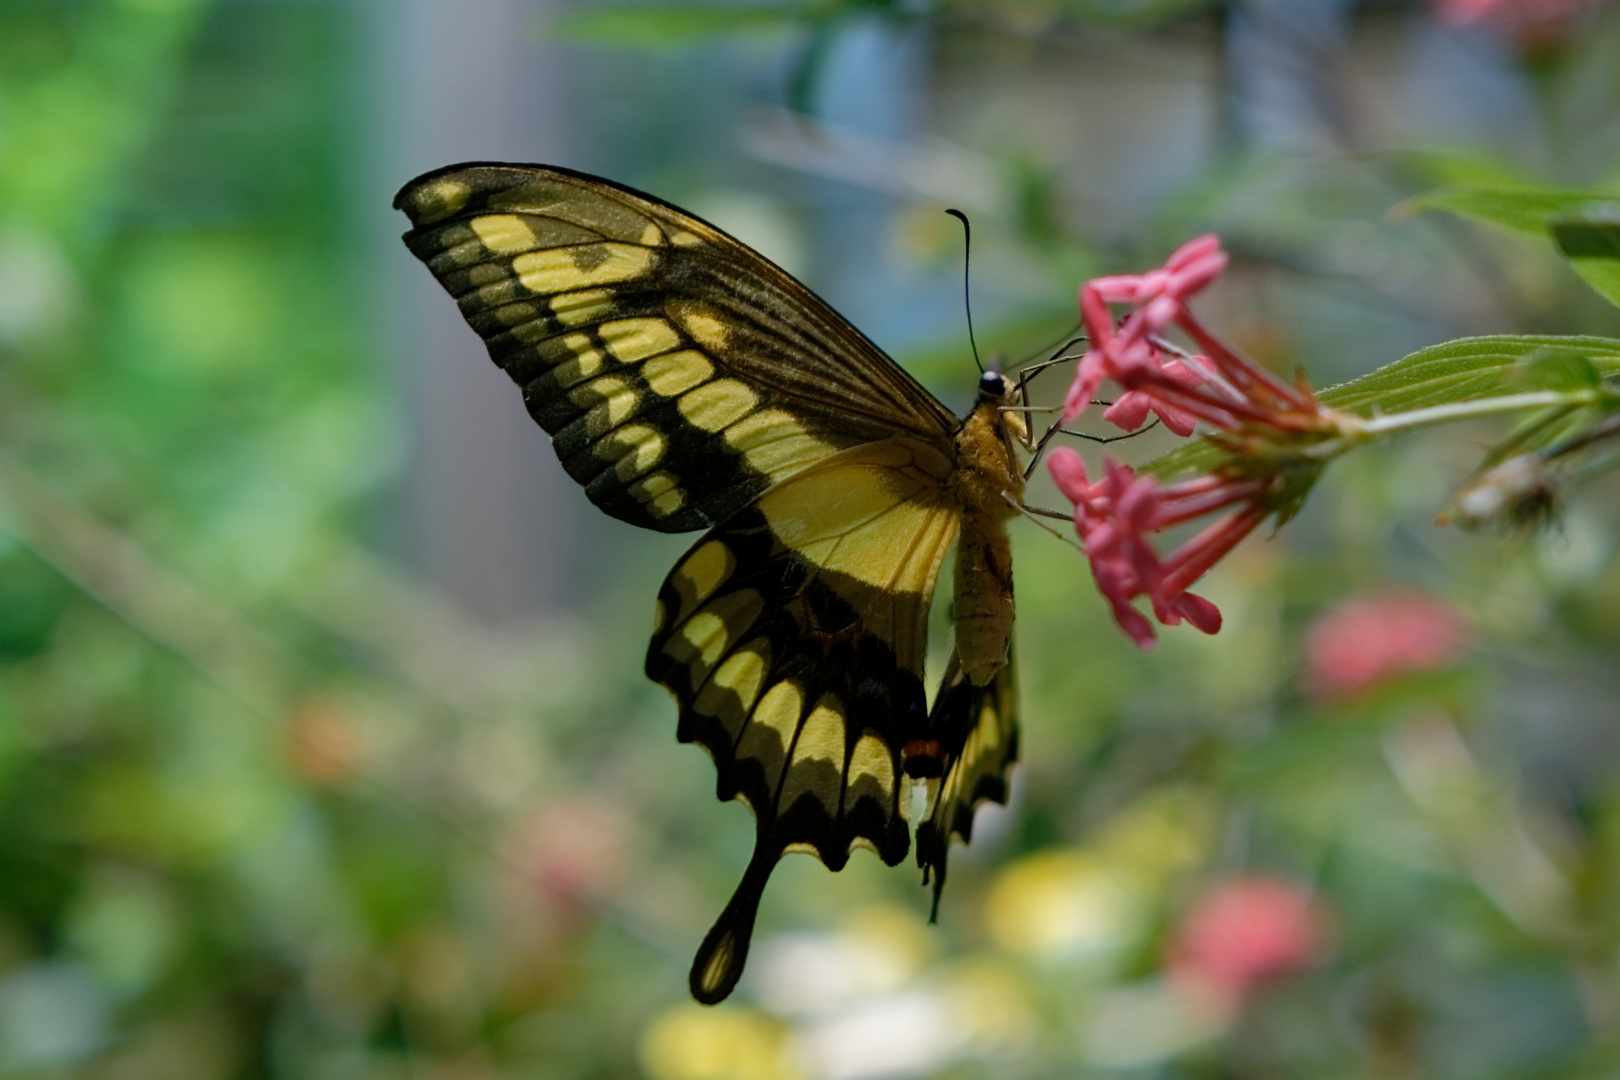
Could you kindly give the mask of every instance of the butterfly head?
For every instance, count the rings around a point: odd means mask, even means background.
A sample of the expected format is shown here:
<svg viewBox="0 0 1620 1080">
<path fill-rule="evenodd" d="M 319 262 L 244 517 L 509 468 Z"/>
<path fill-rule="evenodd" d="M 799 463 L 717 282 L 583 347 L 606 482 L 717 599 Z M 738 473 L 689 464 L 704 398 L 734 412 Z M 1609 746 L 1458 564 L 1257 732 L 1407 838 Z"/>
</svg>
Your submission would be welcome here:
<svg viewBox="0 0 1620 1080">
<path fill-rule="evenodd" d="M 1008 393 L 1007 381 L 1000 372 L 993 370 L 983 372 L 979 381 L 979 393 L 981 398 L 999 401 L 1005 398 Z"/>
</svg>

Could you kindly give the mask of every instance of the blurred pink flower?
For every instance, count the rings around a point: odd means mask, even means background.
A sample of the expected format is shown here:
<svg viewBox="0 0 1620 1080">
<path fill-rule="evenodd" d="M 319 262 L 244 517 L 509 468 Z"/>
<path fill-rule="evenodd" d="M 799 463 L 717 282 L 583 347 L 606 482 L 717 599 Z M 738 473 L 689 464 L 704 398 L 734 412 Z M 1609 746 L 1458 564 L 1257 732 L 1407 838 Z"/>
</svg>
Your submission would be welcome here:
<svg viewBox="0 0 1620 1080">
<path fill-rule="evenodd" d="M 1457 611 L 1440 600 L 1417 593 L 1407 592 L 1349 600 L 1317 618 L 1305 634 L 1305 682 L 1316 695 L 1327 698 L 1346 696 L 1401 673 L 1443 667 L 1457 659 L 1467 638 L 1465 622 Z"/>
<path fill-rule="evenodd" d="M 1329 921 L 1326 909 L 1308 890 L 1298 884 L 1274 878 L 1257 876 L 1230 880 L 1216 886 L 1197 901 L 1174 932 L 1168 960 L 1172 981 L 1191 994 L 1223 1007 L 1236 1007 L 1259 985 L 1319 963 L 1326 953 Z"/>
<path fill-rule="evenodd" d="M 545 901 L 554 908 L 589 907 L 596 897 L 609 890 L 621 872 L 628 854 L 629 829 L 621 809 L 593 793 L 575 792 L 560 795 L 536 811 L 521 826 L 516 845 L 516 863 L 531 873 Z"/>
<path fill-rule="evenodd" d="M 1525 52 L 1536 52 L 1557 45 L 1571 30 L 1576 19 L 1583 11 L 1597 7 L 1606 0 L 1434 0 L 1433 11 L 1442 20 L 1459 26 L 1486 23 L 1515 40 Z"/>
</svg>

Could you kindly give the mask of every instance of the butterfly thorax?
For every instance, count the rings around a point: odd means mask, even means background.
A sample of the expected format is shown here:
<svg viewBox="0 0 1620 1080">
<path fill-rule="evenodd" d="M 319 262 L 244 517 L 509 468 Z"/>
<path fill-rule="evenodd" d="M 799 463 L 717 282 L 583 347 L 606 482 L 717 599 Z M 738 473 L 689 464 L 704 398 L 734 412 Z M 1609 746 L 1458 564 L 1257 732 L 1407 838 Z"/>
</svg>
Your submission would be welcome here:
<svg viewBox="0 0 1620 1080">
<path fill-rule="evenodd" d="M 1003 411 L 1012 395 L 999 378 L 982 385 L 979 399 L 956 436 L 956 467 L 951 486 L 961 508 L 961 528 L 956 560 L 953 622 L 962 668 L 975 686 L 987 686 L 1007 660 L 1014 613 L 1010 545 L 1005 524 L 1019 512 L 1024 483 L 1014 444 L 1023 437 L 1023 423 L 1018 413 Z"/>
</svg>

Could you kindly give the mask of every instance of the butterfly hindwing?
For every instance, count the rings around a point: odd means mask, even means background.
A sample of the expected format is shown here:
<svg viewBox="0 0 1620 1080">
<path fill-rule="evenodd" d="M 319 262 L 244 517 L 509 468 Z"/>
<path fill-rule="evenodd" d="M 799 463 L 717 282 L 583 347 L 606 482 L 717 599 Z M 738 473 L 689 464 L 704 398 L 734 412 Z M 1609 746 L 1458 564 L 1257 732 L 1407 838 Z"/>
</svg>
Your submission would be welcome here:
<svg viewBox="0 0 1620 1080">
<path fill-rule="evenodd" d="M 522 387 L 530 412 L 549 433 L 566 469 L 603 510 L 635 524 L 667 532 L 701 528 L 722 521 L 778 480 L 846 447 L 908 433 L 945 447 L 958 423 L 950 413 L 844 319 L 778 267 L 720 231 L 660 201 L 602 180 L 554 168 L 492 164 L 454 166 L 406 184 L 394 201 L 413 221 L 405 242 L 451 294 L 498 364 Z"/>
<path fill-rule="evenodd" d="M 910 847 L 902 803 L 902 749 L 926 728 L 923 671 L 928 608 L 940 563 L 959 526 L 959 513 L 946 494 L 951 462 L 924 442 L 895 439 L 847 450 L 770 489 L 753 505 L 706 535 L 674 568 L 659 595 L 657 630 L 648 651 L 647 673 L 672 691 L 680 705 L 679 738 L 704 745 L 716 760 L 719 798 L 746 800 L 757 818 L 756 852 L 738 892 L 700 950 L 692 975 L 693 994 L 705 1002 L 724 998 L 740 973 L 760 892 L 777 859 L 787 850 L 807 850 L 838 870 L 854 846 L 868 846 L 893 866 Z"/>
<path fill-rule="evenodd" d="M 965 675 L 954 650 L 927 724 L 930 737 L 942 745 L 945 769 L 930 817 L 917 828 L 917 858 L 926 879 L 933 879 L 935 915 L 945 880 L 947 851 L 953 835 L 965 843 L 970 842 L 975 811 L 983 801 L 1007 802 L 1007 777 L 1018 755 L 1017 700 L 1012 653 L 986 686 L 975 686 Z"/>
</svg>

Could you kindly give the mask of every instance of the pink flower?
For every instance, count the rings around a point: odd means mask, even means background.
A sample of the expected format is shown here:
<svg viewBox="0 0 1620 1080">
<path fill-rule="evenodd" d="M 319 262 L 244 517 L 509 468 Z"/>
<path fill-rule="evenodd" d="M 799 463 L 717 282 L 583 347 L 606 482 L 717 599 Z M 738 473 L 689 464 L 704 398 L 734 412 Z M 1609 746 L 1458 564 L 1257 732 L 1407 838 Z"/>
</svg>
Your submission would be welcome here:
<svg viewBox="0 0 1620 1080">
<path fill-rule="evenodd" d="M 1329 919 L 1325 910 L 1306 888 L 1285 880 L 1256 876 L 1225 881 L 1198 899 L 1175 931 L 1168 959 L 1172 980 L 1195 995 L 1234 1007 L 1262 984 L 1312 966 L 1325 956 Z"/>
<path fill-rule="evenodd" d="M 1169 430 L 1183 437 L 1190 436 L 1196 427 L 1197 417 L 1185 410 L 1141 390 L 1131 390 L 1120 396 L 1103 412 L 1103 419 L 1126 431 L 1136 431 L 1146 419 L 1149 412 L 1155 413 Z M 1206 357 L 1192 356 L 1186 360 L 1174 359 L 1167 362 L 1160 369 L 1165 377 L 1189 389 L 1195 389 L 1205 383 L 1207 374 L 1213 374 L 1213 365 Z"/>
<path fill-rule="evenodd" d="M 1079 305 L 1092 347 L 1082 359 L 1075 380 L 1065 400 L 1063 422 L 1070 422 L 1085 409 L 1104 377 L 1125 369 L 1139 370 L 1145 378 L 1160 367 L 1160 349 L 1151 342 L 1177 320 L 1191 296 L 1206 288 L 1229 262 L 1216 236 L 1210 233 L 1186 243 L 1170 256 L 1163 268 L 1140 275 L 1119 275 L 1092 279 L 1080 288 Z M 1108 303 L 1129 303 L 1136 308 L 1115 331 Z M 1186 369 L 1197 384 L 1196 372 Z"/>
<path fill-rule="evenodd" d="M 1199 323 L 1188 306 L 1189 298 L 1209 285 L 1228 263 L 1217 237 L 1208 234 L 1181 246 L 1158 271 L 1093 279 L 1080 289 L 1080 309 L 1091 342 L 1065 398 L 1063 424 L 1085 411 L 1103 380 L 1115 381 L 1125 392 L 1104 412 L 1105 420 L 1133 431 L 1153 412 L 1174 433 L 1187 436 L 1202 422 L 1222 432 L 1235 461 L 1212 474 L 1163 486 L 1119 463 L 1105 461 L 1103 477 L 1092 483 L 1082 458 L 1070 448 L 1052 452 L 1047 466 L 1061 492 L 1075 505 L 1074 520 L 1098 584 L 1123 629 L 1144 649 L 1155 641 L 1151 623 L 1131 605 L 1137 597 L 1147 597 L 1160 624 L 1175 625 L 1185 620 L 1209 634 L 1218 631 L 1222 616 L 1212 603 L 1185 590 L 1269 515 L 1291 512 L 1321 464 L 1269 451 L 1293 441 L 1317 441 L 1347 432 L 1345 418 L 1318 405 L 1306 385 L 1289 386 L 1228 346 Z M 1226 509 L 1234 511 L 1211 525 L 1162 560 L 1152 546 L 1151 533 Z M 1205 354 L 1182 355 L 1159 336 L 1173 325 L 1192 339 Z M 1134 305 L 1116 327 L 1108 304 Z"/>
<path fill-rule="evenodd" d="M 1330 698 L 1348 696 L 1398 674 L 1444 667 L 1457 659 L 1466 641 L 1466 627 L 1457 610 L 1436 599 L 1412 592 L 1349 600 L 1318 618 L 1305 635 L 1305 681 L 1319 697 Z"/>
<path fill-rule="evenodd" d="M 1192 296 L 1209 285 L 1228 263 L 1217 237 L 1211 234 L 1192 240 L 1173 253 L 1163 268 L 1140 275 L 1122 275 L 1093 279 L 1080 289 L 1080 310 L 1092 348 L 1083 356 L 1065 400 L 1062 422 L 1069 423 L 1083 412 L 1104 380 L 1117 382 L 1127 392 L 1104 416 L 1130 430 L 1154 410 L 1175 431 L 1189 435 L 1198 420 L 1229 431 L 1253 422 L 1282 430 L 1310 430 L 1333 426 L 1328 413 L 1317 405 L 1308 388 L 1286 384 L 1228 346 L 1200 323 L 1187 304 Z M 1206 354 L 1180 357 L 1159 336 L 1173 325 L 1189 336 Z M 1127 303 L 1135 306 L 1116 327 L 1108 303 Z"/>
<path fill-rule="evenodd" d="M 1074 520 L 1100 591 L 1111 605 L 1117 622 L 1143 648 L 1151 648 L 1156 639 L 1150 622 L 1132 606 L 1132 600 L 1146 595 L 1161 625 L 1178 625 L 1184 620 L 1206 633 L 1219 632 L 1222 615 L 1212 602 L 1186 591 L 1187 587 L 1229 551 L 1263 519 L 1265 511 L 1258 503 L 1267 483 L 1205 476 L 1163 487 L 1152 477 L 1137 475 L 1130 467 L 1108 459 L 1103 477 L 1092 483 L 1080 454 L 1064 446 L 1051 453 L 1047 467 L 1061 493 L 1075 504 Z M 1234 504 L 1244 504 L 1240 510 L 1200 532 L 1169 557 L 1161 560 L 1148 539 L 1149 534 Z"/>
</svg>

